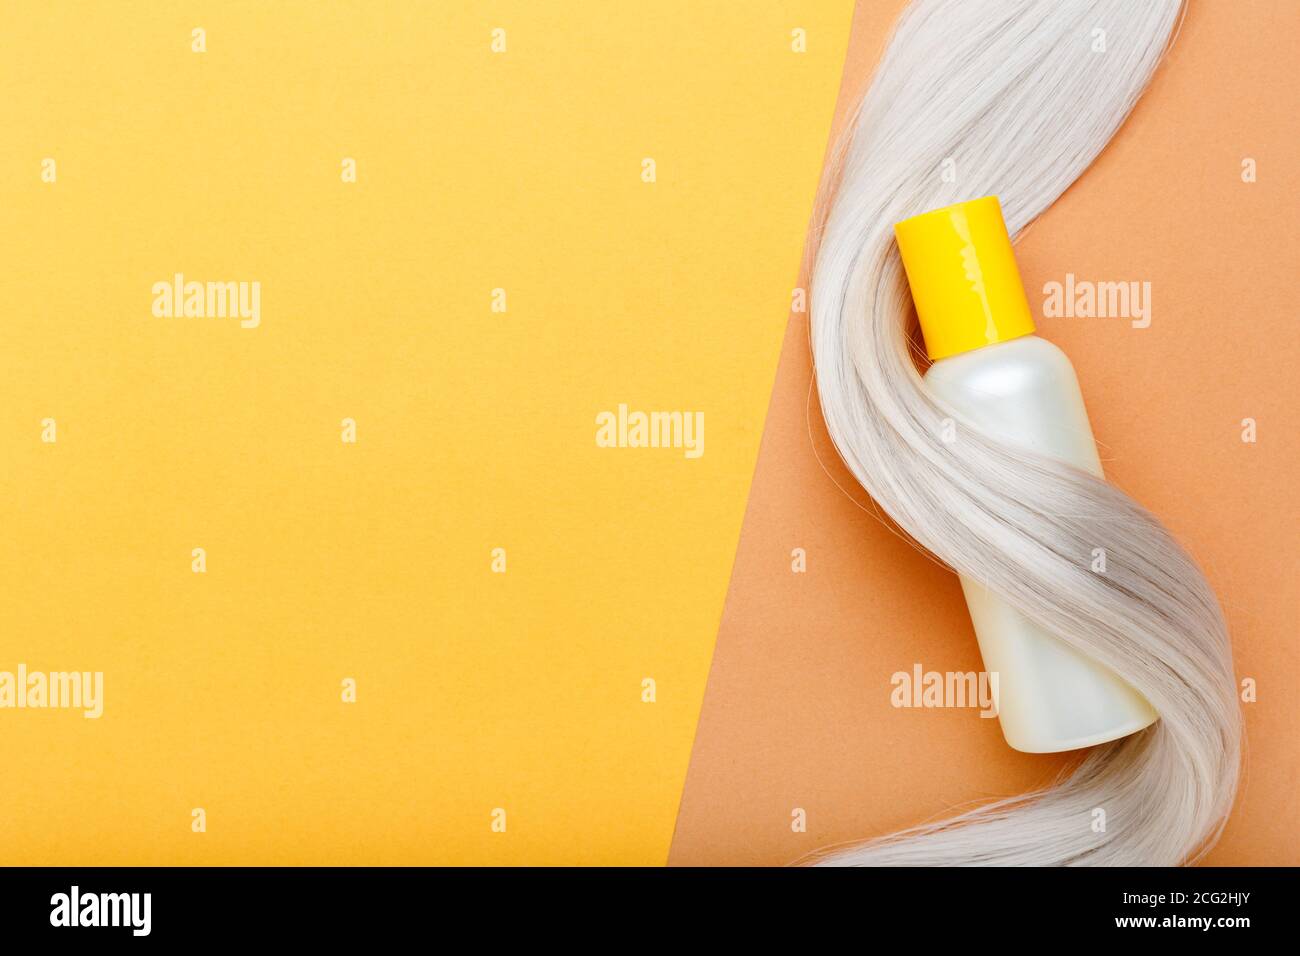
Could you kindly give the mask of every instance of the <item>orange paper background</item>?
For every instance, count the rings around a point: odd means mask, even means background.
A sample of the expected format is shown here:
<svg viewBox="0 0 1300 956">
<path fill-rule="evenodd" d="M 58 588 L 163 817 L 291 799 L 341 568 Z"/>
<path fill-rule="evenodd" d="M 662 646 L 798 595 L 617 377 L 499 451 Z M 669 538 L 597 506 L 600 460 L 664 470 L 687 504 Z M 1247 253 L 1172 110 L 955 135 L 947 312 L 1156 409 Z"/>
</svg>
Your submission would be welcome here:
<svg viewBox="0 0 1300 956">
<path fill-rule="evenodd" d="M 1209 864 L 1300 864 L 1299 748 L 1295 518 L 1297 341 L 1295 308 L 1297 93 L 1294 52 L 1300 45 L 1300 21 L 1290 0 L 1216 3 L 1193 1 L 1174 48 L 1133 116 L 1092 169 L 1021 238 L 1017 252 L 1031 303 L 1040 317 L 1043 284 L 1072 272 L 1080 279 L 1151 281 L 1152 325 L 1134 330 L 1126 319 L 1046 318 L 1038 330 L 1073 357 L 1110 478 L 1162 517 L 1204 566 L 1228 614 L 1239 677 L 1257 680 L 1258 701 L 1244 705 L 1248 742 L 1240 799 Z M 836 458 L 826 437 L 811 379 L 807 315 L 794 315 L 789 322 L 669 861 L 676 864 L 779 864 L 831 843 L 866 837 L 947 813 L 959 803 L 1020 792 L 1047 781 L 1070 757 L 1024 755 L 1007 748 L 995 723 L 968 709 L 898 710 L 889 705 L 890 675 L 920 662 L 927 670 L 978 670 L 979 655 L 956 578 L 891 533 Z M 838 129 L 871 72 L 903 1 L 858 3 L 837 116 Z M 1241 420 L 1258 421 L 1258 443 L 1242 443 Z M 807 550 L 807 573 L 791 573 L 793 548 Z M 1258 182 L 1242 182 L 1242 160 L 1258 163 Z M 794 808 L 807 812 L 807 833 L 791 831 Z"/>
</svg>

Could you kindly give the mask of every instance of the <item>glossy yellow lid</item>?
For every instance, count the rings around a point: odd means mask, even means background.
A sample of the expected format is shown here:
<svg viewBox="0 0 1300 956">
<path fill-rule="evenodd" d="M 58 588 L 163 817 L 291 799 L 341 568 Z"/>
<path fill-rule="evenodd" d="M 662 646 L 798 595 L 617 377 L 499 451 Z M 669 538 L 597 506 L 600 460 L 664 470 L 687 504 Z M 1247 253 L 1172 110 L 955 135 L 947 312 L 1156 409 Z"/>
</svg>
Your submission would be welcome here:
<svg viewBox="0 0 1300 956">
<path fill-rule="evenodd" d="M 997 196 L 989 196 L 934 210 L 896 223 L 894 230 L 930 358 L 938 359 L 1032 333 L 1035 328 Z"/>
</svg>

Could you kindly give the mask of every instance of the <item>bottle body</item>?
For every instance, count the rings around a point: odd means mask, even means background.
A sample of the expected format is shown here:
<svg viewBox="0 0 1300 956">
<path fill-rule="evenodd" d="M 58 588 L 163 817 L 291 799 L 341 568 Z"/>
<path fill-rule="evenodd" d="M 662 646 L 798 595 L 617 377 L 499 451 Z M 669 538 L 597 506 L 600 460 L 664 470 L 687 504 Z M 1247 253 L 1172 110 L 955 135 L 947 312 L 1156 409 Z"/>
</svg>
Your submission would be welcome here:
<svg viewBox="0 0 1300 956">
<path fill-rule="evenodd" d="M 961 582 L 980 647 L 985 671 L 997 674 L 997 706 L 1004 737 L 1015 750 L 1037 753 L 1057 752 L 1091 746 L 1131 734 L 1155 722 L 1157 714 L 1140 694 L 1120 678 L 1037 626 L 977 581 L 962 577 Z M 928 387 L 963 416 L 1006 442 L 1061 460 L 1102 477 L 1102 469 L 1075 373 L 1066 356 L 1051 343 L 1030 334 L 936 360 L 924 377 Z"/>
</svg>

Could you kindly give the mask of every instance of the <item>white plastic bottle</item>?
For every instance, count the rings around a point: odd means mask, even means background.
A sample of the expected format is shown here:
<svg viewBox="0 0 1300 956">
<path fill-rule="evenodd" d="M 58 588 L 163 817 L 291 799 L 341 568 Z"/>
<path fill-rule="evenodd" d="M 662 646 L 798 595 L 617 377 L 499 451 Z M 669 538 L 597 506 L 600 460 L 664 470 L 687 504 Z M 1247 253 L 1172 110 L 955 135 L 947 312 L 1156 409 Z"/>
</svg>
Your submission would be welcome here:
<svg viewBox="0 0 1300 956">
<path fill-rule="evenodd" d="M 997 198 L 987 197 L 936 210 L 896 224 L 895 231 L 933 365 L 925 375 L 926 384 L 964 417 L 1006 441 L 1067 462 L 1101 477 L 1102 470 L 1076 375 L 1066 356 L 1054 345 L 1037 337 Z M 1017 750 L 1039 753 L 1073 750 L 1116 739 L 1150 726 L 1158 717 L 1147 701 L 1122 679 L 1038 627 L 980 583 L 963 577 L 961 582 L 981 650 L 985 670 L 997 674 L 999 720 L 1007 742 Z"/>
</svg>

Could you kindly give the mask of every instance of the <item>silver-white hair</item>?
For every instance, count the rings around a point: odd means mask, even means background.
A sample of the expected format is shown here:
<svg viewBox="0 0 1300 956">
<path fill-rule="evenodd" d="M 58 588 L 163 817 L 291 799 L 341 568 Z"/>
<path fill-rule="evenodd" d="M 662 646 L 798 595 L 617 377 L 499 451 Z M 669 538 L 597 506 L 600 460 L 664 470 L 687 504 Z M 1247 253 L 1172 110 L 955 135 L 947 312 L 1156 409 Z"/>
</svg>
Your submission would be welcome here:
<svg viewBox="0 0 1300 956">
<path fill-rule="evenodd" d="M 1181 0 L 916 0 L 905 12 L 853 122 L 820 241 L 812 283 L 812 342 L 821 406 L 834 445 L 856 478 L 905 533 L 958 572 L 985 583 L 1031 619 L 1118 674 L 1148 699 L 1162 718 L 1146 731 L 1090 750 L 1075 769 L 1050 787 L 930 824 L 823 854 L 820 863 L 855 865 L 1177 865 L 1198 858 L 1218 837 L 1235 797 L 1242 733 L 1229 640 L 1219 604 L 1199 569 L 1155 518 L 1117 488 L 1073 467 L 1020 450 L 982 432 L 928 392 L 912 359 L 907 334 L 910 299 L 891 229 L 896 221 L 954 202 L 996 193 L 1013 236 L 1047 208 L 1095 160 L 1141 95 L 1181 20 Z M 962 440 L 949 444 L 938 439 L 943 419 L 958 421 Z M 1094 574 L 1089 563 L 1094 547 L 1106 549 L 1107 573 Z M 1097 808 L 1106 811 L 1104 830 L 1093 825 Z M 940 174 L 948 159 L 957 182 Z"/>
</svg>

